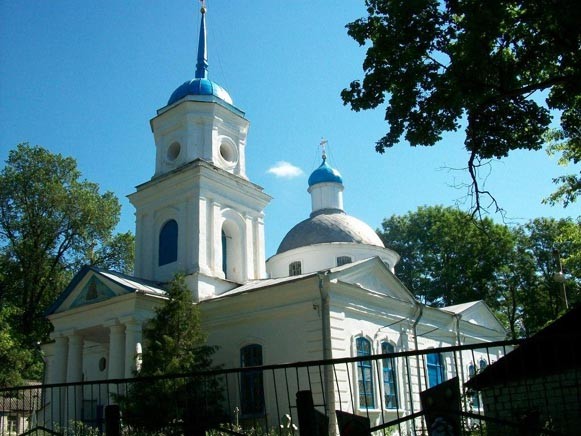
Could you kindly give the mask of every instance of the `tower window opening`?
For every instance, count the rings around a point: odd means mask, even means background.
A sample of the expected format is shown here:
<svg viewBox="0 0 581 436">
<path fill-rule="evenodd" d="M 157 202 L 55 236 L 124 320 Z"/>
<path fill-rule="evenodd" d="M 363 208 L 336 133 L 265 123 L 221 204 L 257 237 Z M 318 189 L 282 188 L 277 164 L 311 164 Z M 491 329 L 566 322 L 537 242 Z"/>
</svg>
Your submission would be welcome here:
<svg viewBox="0 0 581 436">
<path fill-rule="evenodd" d="M 231 146 L 229 144 L 223 143 L 222 143 L 219 150 L 220 152 L 221 157 L 226 161 L 230 163 L 235 162 L 235 158 L 234 153 Z"/>
<path fill-rule="evenodd" d="M 300 275 L 302 272 L 302 265 L 300 261 L 296 261 L 289 264 L 289 276 L 293 276 Z"/>
<path fill-rule="evenodd" d="M 159 236 L 158 265 L 161 266 L 177 261 L 178 241 L 178 223 L 174 220 L 170 220 L 165 223 L 161 229 Z"/>
<path fill-rule="evenodd" d="M 170 161 L 175 161 L 178 157 L 180 153 L 181 149 L 181 147 L 179 143 L 178 142 L 174 142 L 168 147 L 167 152 L 167 159 Z"/>
</svg>

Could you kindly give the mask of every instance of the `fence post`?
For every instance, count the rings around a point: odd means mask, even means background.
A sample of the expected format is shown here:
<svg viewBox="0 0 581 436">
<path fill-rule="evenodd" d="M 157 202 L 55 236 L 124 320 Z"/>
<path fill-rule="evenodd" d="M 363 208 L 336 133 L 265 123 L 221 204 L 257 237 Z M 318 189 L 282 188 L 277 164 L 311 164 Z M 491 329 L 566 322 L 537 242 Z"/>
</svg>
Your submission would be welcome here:
<svg viewBox="0 0 581 436">
<path fill-rule="evenodd" d="M 121 432 L 120 419 L 120 409 L 118 405 L 109 405 L 105 407 L 105 432 L 107 436 L 120 436 Z"/>
<path fill-rule="evenodd" d="M 329 420 L 327 416 L 315 409 L 311 391 L 307 390 L 308 391 L 298 391 L 296 395 L 297 401 L 297 409 L 299 425 L 299 432 L 300 436 L 327 436 L 328 432 Z"/>
</svg>

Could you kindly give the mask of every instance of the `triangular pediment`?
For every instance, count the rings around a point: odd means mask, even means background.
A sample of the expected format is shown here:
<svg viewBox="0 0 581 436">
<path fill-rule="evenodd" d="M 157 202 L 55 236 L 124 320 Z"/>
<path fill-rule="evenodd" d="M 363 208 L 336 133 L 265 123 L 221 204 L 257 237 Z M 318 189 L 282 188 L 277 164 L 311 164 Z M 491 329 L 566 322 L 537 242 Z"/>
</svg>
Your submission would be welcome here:
<svg viewBox="0 0 581 436">
<path fill-rule="evenodd" d="M 67 287 L 47 312 L 47 314 L 57 313 L 87 305 L 94 304 L 105 301 L 130 292 L 130 291 L 114 283 L 106 277 L 96 268 L 84 267 L 75 276 Z"/>
<path fill-rule="evenodd" d="M 481 301 L 475 301 L 473 302 L 467 303 L 454 306 L 450 306 L 442 308 L 443 310 L 455 313 L 460 315 L 462 320 L 473 324 L 504 332 L 504 328 L 485 302 Z"/>
<path fill-rule="evenodd" d="M 377 257 L 345 265 L 341 267 L 334 268 L 330 271 L 331 279 L 342 283 L 354 285 L 360 288 L 379 293 L 404 301 L 412 303 L 416 301 L 412 294 L 378 257 Z"/>
<path fill-rule="evenodd" d="M 148 281 L 128 276 L 115 272 L 92 267 L 84 267 L 77 274 L 55 302 L 47 311 L 47 315 L 74 309 L 84 306 L 100 303 L 127 294 L 138 292 L 145 294 L 164 295 L 163 289 Z"/>
<path fill-rule="evenodd" d="M 93 274 L 87 281 L 76 297 L 72 302 L 70 306 L 72 308 L 99 302 L 116 296 L 117 294 L 101 280 L 98 278 L 97 274 Z"/>
</svg>

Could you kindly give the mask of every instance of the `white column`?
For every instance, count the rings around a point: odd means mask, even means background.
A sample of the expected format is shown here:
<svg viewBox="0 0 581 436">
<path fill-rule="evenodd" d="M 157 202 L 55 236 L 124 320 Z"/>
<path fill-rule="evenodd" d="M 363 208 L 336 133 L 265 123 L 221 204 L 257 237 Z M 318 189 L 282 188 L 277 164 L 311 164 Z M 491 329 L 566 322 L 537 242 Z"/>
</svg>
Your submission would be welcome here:
<svg viewBox="0 0 581 436">
<path fill-rule="evenodd" d="M 257 266 L 257 276 L 254 278 L 259 279 L 266 278 L 266 270 L 265 247 L 264 222 L 264 215 L 262 212 L 255 222 L 256 226 L 256 241 L 255 245 L 256 253 L 255 263 Z"/>
<path fill-rule="evenodd" d="M 68 338 L 65 336 L 58 336 L 55 338 L 54 357 L 53 355 L 52 373 L 50 376 L 50 383 L 62 383 L 66 382 L 67 372 L 68 344 Z"/>
<path fill-rule="evenodd" d="M 198 253 L 194 253 L 194 247 L 197 247 L 198 243 L 199 233 L 194 222 L 195 208 L 194 200 L 193 196 L 189 195 L 186 200 L 184 211 L 184 217 L 183 222 L 185 223 L 179 231 L 181 234 L 178 238 L 178 245 L 181 244 L 178 248 L 178 257 L 180 254 L 181 249 L 182 262 L 181 269 L 189 273 L 195 272 Z"/>
<path fill-rule="evenodd" d="M 246 251 L 244 256 L 246 261 L 245 267 L 243 273 L 243 282 L 250 280 L 259 278 L 255 276 L 255 248 L 254 250 L 255 244 L 253 218 L 249 215 L 245 215 L 245 238 L 244 244 L 242 249 Z"/>
<path fill-rule="evenodd" d="M 83 358 L 82 354 L 83 350 L 83 336 L 73 333 L 69 336 L 66 380 L 68 384 L 82 381 Z"/>
<path fill-rule="evenodd" d="M 121 324 L 114 324 L 109 326 L 110 331 L 109 346 L 109 354 L 108 379 L 116 379 L 124 377 L 125 359 L 125 326 Z"/>
<path fill-rule="evenodd" d="M 82 354 L 83 350 L 83 337 L 77 333 L 73 332 L 69 336 L 69 340 L 67 366 L 67 373 L 66 378 L 68 383 L 82 382 L 83 358 Z M 77 385 L 67 387 L 67 406 L 66 421 L 72 420 L 77 421 L 81 419 L 81 413 L 83 400 L 82 395 L 82 386 Z"/>
<path fill-rule="evenodd" d="M 209 217 L 211 224 L 208 241 L 207 239 L 208 247 L 212 255 L 210 267 L 216 277 L 225 278 L 225 274 L 222 270 L 222 249 L 221 204 L 214 202 L 212 202 L 210 210 L 211 213 Z"/>
<path fill-rule="evenodd" d="M 142 277 L 143 275 L 142 271 L 144 270 L 143 259 L 144 246 L 143 239 L 143 231 L 144 219 L 142 213 L 136 212 L 135 241 L 135 248 L 134 271 L 136 277 Z"/>
<path fill-rule="evenodd" d="M 136 366 L 137 350 L 136 352 L 137 345 L 142 342 L 142 326 L 140 322 L 136 320 L 130 320 L 125 323 L 126 328 L 125 331 L 125 362 L 124 377 L 129 378 L 133 377 Z"/>
<path fill-rule="evenodd" d="M 203 197 L 198 198 L 197 235 L 197 243 L 193 241 L 192 248 L 195 251 L 194 256 L 195 262 L 197 261 L 199 268 L 199 272 L 210 275 L 212 275 L 212 256 L 210 244 L 211 224 L 211 201 Z M 194 227 L 192 232 L 196 233 L 196 228 Z"/>
<path fill-rule="evenodd" d="M 65 383 L 67 378 L 68 345 L 69 341 L 68 337 L 61 334 L 61 335 L 55 337 L 55 341 L 53 361 L 52 372 L 50 379 L 50 383 Z M 66 390 L 65 386 L 60 388 L 56 388 L 51 392 L 49 396 L 53 395 L 54 399 L 50 405 L 49 414 L 51 417 L 51 421 L 50 426 L 57 424 L 64 424 L 65 420 L 66 402 Z"/>
</svg>

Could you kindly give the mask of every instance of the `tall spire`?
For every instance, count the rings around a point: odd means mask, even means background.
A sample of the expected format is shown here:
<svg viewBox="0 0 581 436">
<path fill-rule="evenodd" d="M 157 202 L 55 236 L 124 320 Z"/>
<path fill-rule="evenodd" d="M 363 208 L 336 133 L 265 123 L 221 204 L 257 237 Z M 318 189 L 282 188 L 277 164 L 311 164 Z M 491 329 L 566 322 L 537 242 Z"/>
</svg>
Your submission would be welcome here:
<svg viewBox="0 0 581 436">
<path fill-rule="evenodd" d="M 196 67 L 195 78 L 202 79 L 207 78 L 208 74 L 208 58 L 207 54 L 206 31 L 206 24 L 205 19 L 206 9 L 205 0 L 201 0 L 202 5 L 201 8 L 201 19 L 198 50 Z"/>
</svg>

